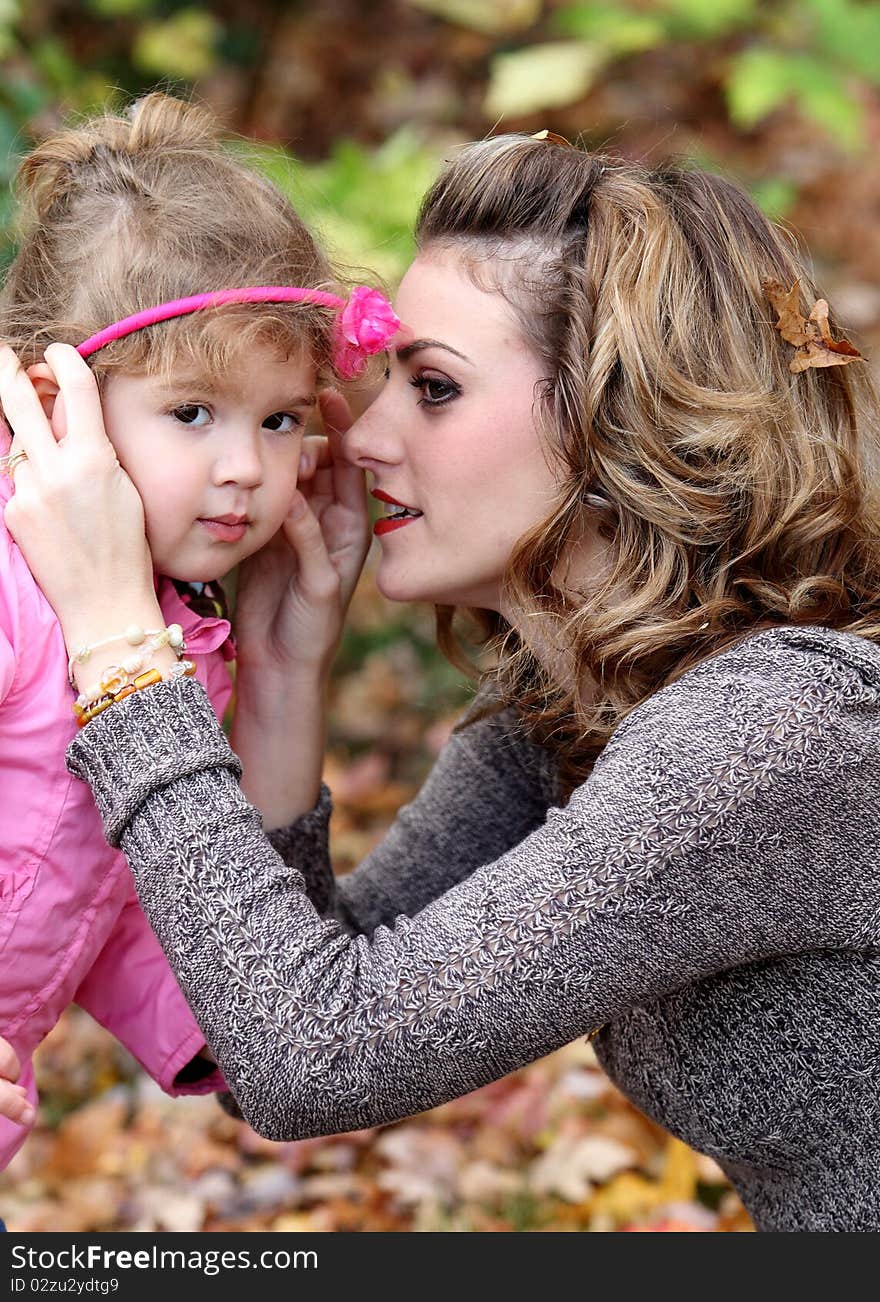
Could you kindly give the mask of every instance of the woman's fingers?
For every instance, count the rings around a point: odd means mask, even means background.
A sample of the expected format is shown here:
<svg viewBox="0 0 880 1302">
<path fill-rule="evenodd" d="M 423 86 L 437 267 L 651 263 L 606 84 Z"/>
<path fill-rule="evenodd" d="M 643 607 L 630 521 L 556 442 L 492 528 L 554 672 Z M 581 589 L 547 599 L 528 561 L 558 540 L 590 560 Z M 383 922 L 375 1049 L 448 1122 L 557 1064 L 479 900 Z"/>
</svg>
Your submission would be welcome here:
<svg viewBox="0 0 880 1302">
<path fill-rule="evenodd" d="M 85 362 L 71 345 L 55 343 L 45 350 L 46 363 L 37 364 L 33 369 L 35 379 L 53 378 L 60 388 L 56 400 L 58 418 L 55 422 L 59 433 L 75 442 L 79 451 L 113 451 L 105 435 L 99 393 L 95 379 Z M 46 464 L 57 448 L 56 436 L 31 379 L 22 367 L 15 353 L 6 344 L 0 344 L 0 403 L 16 437 L 15 448 L 26 452 L 30 461 L 37 465 Z"/>
<path fill-rule="evenodd" d="M 365 480 L 364 471 L 347 460 L 344 454 L 344 437 L 353 424 L 353 417 L 347 400 L 335 390 L 328 389 L 319 394 L 319 405 L 327 436 L 327 441 L 332 464 L 335 493 L 339 502 L 350 510 L 366 515 Z"/>
<path fill-rule="evenodd" d="M 303 438 L 298 471 L 298 481 L 303 482 L 312 480 L 319 469 L 330 467 L 332 463 L 332 456 L 326 436 L 322 435 L 308 435 Z"/>
<path fill-rule="evenodd" d="M 109 450 L 111 446 L 104 430 L 103 417 L 98 387 L 94 376 L 84 360 L 72 346 L 53 342 L 46 350 L 44 355 L 54 374 L 60 389 L 60 398 L 64 404 L 68 437 L 72 436 L 81 450 L 91 449 L 101 451 Z"/>
<path fill-rule="evenodd" d="M 306 595 L 320 601 L 330 600 L 339 592 L 339 577 L 329 556 L 319 522 L 303 495 L 298 490 L 283 525 L 286 538 L 295 551 L 297 560 L 297 583 Z"/>
<path fill-rule="evenodd" d="M 346 399 L 336 389 L 328 388 L 318 393 L 318 404 L 325 435 L 309 435 L 304 439 L 300 465 L 300 477 L 304 479 L 311 478 L 317 470 L 332 467 L 335 460 L 331 446 L 330 436 L 335 434 L 337 448 L 341 438 L 352 425 L 353 419 L 350 407 Z"/>
<path fill-rule="evenodd" d="M 29 460 L 38 463 L 52 454 L 57 444 L 35 389 L 14 351 L 5 344 L 0 342 L 0 401 L 6 418 L 15 434 L 16 449 L 26 452 Z"/>
<path fill-rule="evenodd" d="M 346 433 L 353 423 L 353 418 L 350 407 L 346 399 L 337 391 L 333 389 L 325 389 L 318 396 L 319 407 L 325 430 L 342 434 Z"/>
<path fill-rule="evenodd" d="M 367 511 L 366 492 L 366 477 L 363 469 L 347 460 L 345 456 L 343 444 L 344 433 L 336 430 L 329 430 L 328 439 L 333 460 L 333 479 L 336 496 L 340 503 L 353 512 L 366 518 Z"/>
</svg>

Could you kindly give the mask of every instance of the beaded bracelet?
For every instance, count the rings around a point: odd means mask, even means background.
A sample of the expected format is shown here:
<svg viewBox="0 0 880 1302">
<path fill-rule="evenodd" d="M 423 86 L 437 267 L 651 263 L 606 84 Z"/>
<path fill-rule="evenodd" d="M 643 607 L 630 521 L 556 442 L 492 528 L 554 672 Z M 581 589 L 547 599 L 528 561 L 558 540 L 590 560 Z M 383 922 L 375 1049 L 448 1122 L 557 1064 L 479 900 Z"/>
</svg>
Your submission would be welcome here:
<svg viewBox="0 0 880 1302">
<path fill-rule="evenodd" d="M 94 650 L 123 640 L 132 646 L 139 646 L 149 637 L 155 637 L 162 633 L 168 634 L 167 643 L 176 649 L 180 648 L 182 653 L 184 638 L 182 627 L 178 624 L 172 623 L 164 630 L 145 630 L 139 625 L 131 624 L 123 633 L 111 636 L 92 644 L 83 644 L 76 649 L 68 660 L 68 678 L 71 687 L 75 688 L 74 665 L 86 663 Z"/>
<path fill-rule="evenodd" d="M 171 645 L 179 660 L 186 649 L 180 625 L 172 624 L 167 628 L 159 631 L 146 642 L 138 654 L 129 657 L 117 664 L 107 666 L 97 684 L 78 695 L 75 703 L 84 709 L 101 697 L 115 693 L 138 673 L 145 668 L 152 655 L 167 645 Z M 178 638 L 176 630 L 181 633 Z"/>
<path fill-rule="evenodd" d="M 84 709 L 75 703 L 73 707 L 78 729 L 82 728 L 89 722 L 114 704 L 120 702 L 136 692 L 160 682 L 172 682 L 184 676 L 194 676 L 197 670 L 193 661 L 181 660 L 164 671 L 153 667 L 138 675 L 131 681 L 126 683 L 114 693 L 108 693 L 92 703 Z"/>
</svg>

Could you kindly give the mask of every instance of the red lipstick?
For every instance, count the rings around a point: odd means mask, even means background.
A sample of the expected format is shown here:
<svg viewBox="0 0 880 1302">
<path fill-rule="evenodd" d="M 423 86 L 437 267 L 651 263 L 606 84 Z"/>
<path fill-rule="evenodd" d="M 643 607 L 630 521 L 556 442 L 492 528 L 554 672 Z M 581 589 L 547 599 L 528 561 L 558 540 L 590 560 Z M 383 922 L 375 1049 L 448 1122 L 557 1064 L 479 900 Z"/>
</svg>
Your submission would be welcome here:
<svg viewBox="0 0 880 1302">
<path fill-rule="evenodd" d="M 374 536 L 381 536 L 399 529 L 422 517 L 422 513 L 415 508 L 408 506 L 381 490 L 374 489 L 370 491 L 373 497 L 394 507 L 398 507 L 407 514 L 390 514 L 374 522 L 373 531 Z"/>
<path fill-rule="evenodd" d="M 390 532 L 401 529 L 407 525 L 412 523 L 421 518 L 420 516 L 409 516 L 399 519 L 381 518 L 374 523 L 373 532 L 374 536 L 381 536 Z"/>
</svg>

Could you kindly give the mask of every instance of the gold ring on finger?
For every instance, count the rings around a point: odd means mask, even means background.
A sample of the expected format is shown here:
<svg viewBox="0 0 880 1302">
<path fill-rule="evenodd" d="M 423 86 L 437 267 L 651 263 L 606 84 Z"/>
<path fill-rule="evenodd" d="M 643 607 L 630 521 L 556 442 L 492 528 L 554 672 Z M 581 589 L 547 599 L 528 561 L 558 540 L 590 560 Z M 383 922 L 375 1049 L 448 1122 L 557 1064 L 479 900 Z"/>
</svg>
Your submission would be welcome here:
<svg viewBox="0 0 880 1302">
<path fill-rule="evenodd" d="M 0 458 L 0 466 L 5 474 L 14 481 L 14 471 L 20 463 L 28 459 L 28 455 L 24 450 L 19 452 Z"/>
</svg>

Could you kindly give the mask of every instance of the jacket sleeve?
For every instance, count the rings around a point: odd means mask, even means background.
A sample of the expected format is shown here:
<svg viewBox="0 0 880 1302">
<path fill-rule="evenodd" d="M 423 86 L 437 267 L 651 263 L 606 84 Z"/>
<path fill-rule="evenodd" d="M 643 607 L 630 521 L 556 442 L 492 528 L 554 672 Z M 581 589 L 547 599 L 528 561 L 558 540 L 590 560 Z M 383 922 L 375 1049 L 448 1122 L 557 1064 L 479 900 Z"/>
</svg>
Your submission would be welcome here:
<svg viewBox="0 0 880 1302">
<path fill-rule="evenodd" d="M 68 765 L 92 784 L 110 843 L 123 843 L 144 906 L 248 1123 L 272 1139 L 293 1139 L 383 1124 L 435 1106 L 500 1077 L 642 1004 L 740 964 L 852 942 L 852 920 L 864 917 L 864 880 L 877 878 L 870 850 L 879 833 L 866 838 L 865 852 L 840 865 L 835 817 L 839 782 L 854 778 L 834 762 L 841 742 L 840 712 L 849 711 L 857 729 L 880 710 L 877 697 L 831 673 L 817 683 L 807 655 L 780 656 L 778 665 L 754 650 L 757 661 L 707 663 L 648 699 L 618 729 L 587 781 L 518 843 L 473 871 L 415 914 L 356 937 L 318 913 L 305 892 L 303 876 L 275 853 L 236 781 L 239 768 L 199 686 L 186 679 L 135 694 L 88 725 L 68 748 Z"/>
<path fill-rule="evenodd" d="M 219 1069 L 210 1070 L 210 1063 L 201 1078 L 189 1080 L 201 1064 L 189 1068 L 184 1081 L 174 1082 L 205 1046 L 205 1038 L 190 1011 L 159 944 L 146 919 L 133 888 L 110 935 L 76 993 L 75 1001 L 129 1050 L 145 1070 L 170 1096 L 207 1093 L 227 1088 Z"/>
<path fill-rule="evenodd" d="M 355 870 L 337 882 L 331 866 L 328 835 L 333 795 L 324 783 L 315 807 L 290 826 L 269 832 L 269 839 L 285 862 L 303 874 L 308 895 L 320 913 L 337 918 L 350 933 L 369 933 L 381 924 L 390 925 L 399 914 L 411 916 L 481 865 L 491 862 L 541 824 L 554 795 L 554 771 L 549 755 L 526 738 L 510 710 L 477 721 L 452 734 L 415 799 L 401 808 L 388 834 Z M 489 698 L 482 688 L 470 709 L 474 710 Z"/>
</svg>

